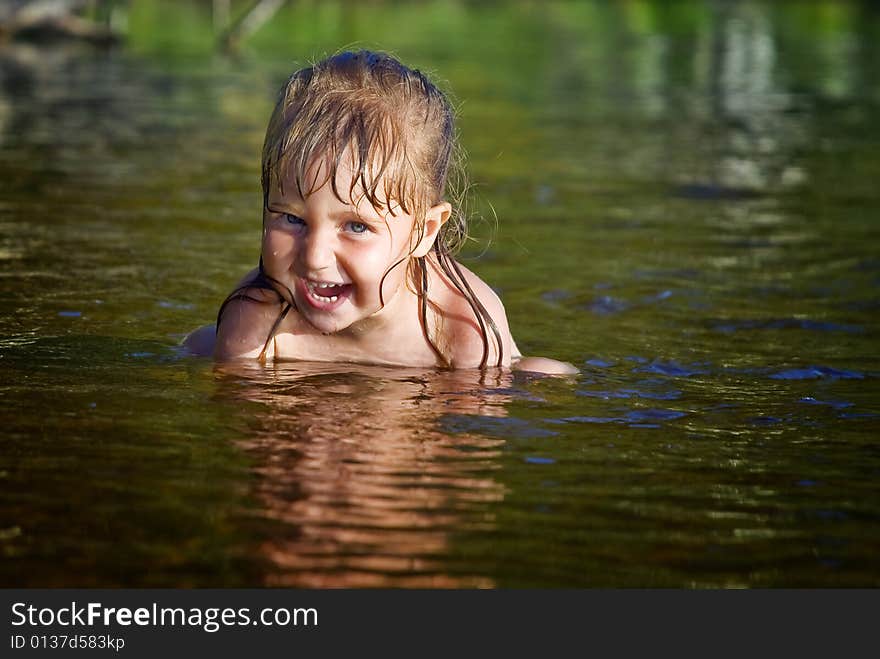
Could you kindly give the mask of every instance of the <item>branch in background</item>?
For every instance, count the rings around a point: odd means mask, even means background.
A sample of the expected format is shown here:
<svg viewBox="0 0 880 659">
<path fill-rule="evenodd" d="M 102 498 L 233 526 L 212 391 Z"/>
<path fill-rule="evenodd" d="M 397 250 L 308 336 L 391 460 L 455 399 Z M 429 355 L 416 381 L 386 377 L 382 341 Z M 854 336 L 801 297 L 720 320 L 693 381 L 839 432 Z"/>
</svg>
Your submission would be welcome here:
<svg viewBox="0 0 880 659">
<path fill-rule="evenodd" d="M 221 36 L 219 40 L 220 47 L 226 52 L 235 51 L 240 47 L 241 43 L 254 33 L 274 16 L 281 7 L 285 4 L 286 0 L 258 0 L 237 19 Z"/>
<path fill-rule="evenodd" d="M 212 17 L 215 33 L 225 30 L 229 26 L 230 8 L 230 0 L 212 0 Z"/>
</svg>

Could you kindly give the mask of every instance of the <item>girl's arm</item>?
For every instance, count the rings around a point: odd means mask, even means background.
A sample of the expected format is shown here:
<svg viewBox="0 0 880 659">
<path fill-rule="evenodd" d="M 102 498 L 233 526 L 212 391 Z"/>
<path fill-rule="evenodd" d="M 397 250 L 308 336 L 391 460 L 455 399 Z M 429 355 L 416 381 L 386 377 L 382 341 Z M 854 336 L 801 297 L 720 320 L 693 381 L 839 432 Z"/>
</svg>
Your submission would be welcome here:
<svg viewBox="0 0 880 659">
<path fill-rule="evenodd" d="M 523 371 L 555 375 L 577 375 L 580 371 L 575 366 L 569 363 L 542 357 L 521 357 L 518 359 L 514 358 L 511 368 L 516 371 Z"/>
<path fill-rule="evenodd" d="M 241 297 L 230 300 L 223 310 L 217 330 L 213 353 L 214 358 L 219 361 L 224 361 L 242 358 L 258 358 L 262 351 L 271 330 L 281 311 L 281 305 L 275 293 L 259 288 L 240 288 Z M 274 340 L 268 343 L 265 358 L 274 357 Z"/>
<path fill-rule="evenodd" d="M 233 299 L 224 304 L 219 333 L 216 324 L 205 325 L 189 333 L 182 341 L 182 345 L 189 353 L 199 356 L 212 356 L 219 360 L 227 360 L 243 357 L 258 357 L 274 322 L 274 317 L 267 326 L 267 316 L 271 315 L 271 308 L 277 308 L 278 300 L 257 287 L 249 288 L 249 284 L 255 282 L 260 270 L 255 268 L 242 278 L 235 287 L 234 292 L 251 299 Z M 267 348 L 267 356 L 274 355 L 274 342 Z M 265 329 L 261 339 L 259 333 Z"/>
<path fill-rule="evenodd" d="M 460 264 L 461 269 L 470 285 L 494 320 L 501 334 L 505 355 L 509 355 L 509 362 L 511 370 L 557 375 L 576 375 L 581 371 L 569 363 L 542 357 L 523 357 L 510 332 L 505 309 L 500 299 L 491 288 L 476 275 Z M 457 346 L 460 354 L 466 351 L 465 363 L 471 365 L 478 360 L 482 352 L 482 342 L 477 340 L 478 332 L 467 332 L 470 340 L 464 343 L 464 351 L 461 345 Z M 491 349 L 488 364 L 494 364 L 498 353 L 490 340 Z"/>
</svg>

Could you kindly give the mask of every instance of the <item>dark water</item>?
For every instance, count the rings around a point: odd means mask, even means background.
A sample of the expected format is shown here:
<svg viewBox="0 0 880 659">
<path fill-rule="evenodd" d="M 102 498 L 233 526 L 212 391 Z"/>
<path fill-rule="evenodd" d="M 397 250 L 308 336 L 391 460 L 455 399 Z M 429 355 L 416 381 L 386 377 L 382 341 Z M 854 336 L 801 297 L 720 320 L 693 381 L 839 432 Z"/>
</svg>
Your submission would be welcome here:
<svg viewBox="0 0 880 659">
<path fill-rule="evenodd" d="M 399 586 L 403 587 L 640 586 L 880 586 L 880 228 L 880 13 L 868 2 L 392 3 L 291 3 L 234 58 L 213 51 L 210 3 L 135 2 L 122 12 L 128 41 L 110 50 L 69 43 L 0 45 L 0 374 L 0 582 L 6 586 Z M 457 373 L 312 364 L 224 367 L 182 355 L 176 346 L 187 330 L 211 321 L 221 299 L 257 259 L 260 221 L 259 148 L 275 91 L 294 65 L 352 43 L 387 49 L 448 83 L 460 103 L 462 137 L 476 186 L 473 212 L 499 221 L 492 243 L 471 248 L 464 261 L 500 290 L 522 351 L 570 360 L 583 372 L 571 381 L 497 372 Z M 485 240 L 489 221 L 474 229 Z"/>
</svg>

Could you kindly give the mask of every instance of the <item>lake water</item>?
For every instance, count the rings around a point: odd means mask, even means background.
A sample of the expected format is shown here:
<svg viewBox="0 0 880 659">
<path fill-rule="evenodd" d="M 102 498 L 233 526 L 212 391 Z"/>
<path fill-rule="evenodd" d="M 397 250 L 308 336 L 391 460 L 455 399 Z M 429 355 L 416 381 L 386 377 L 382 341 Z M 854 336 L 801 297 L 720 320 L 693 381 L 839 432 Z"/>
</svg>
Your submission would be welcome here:
<svg viewBox="0 0 880 659">
<path fill-rule="evenodd" d="M 880 586 L 880 53 L 880 13 L 868 2 L 389 3 L 291 2 L 233 56 L 215 51 L 210 3 L 134 1 L 112 17 L 127 33 L 125 44 L 108 50 L 77 44 L 0 43 L 0 429 L 0 584 L 6 586 L 777 587 Z M 222 299 L 258 258 L 260 225 L 259 150 L 274 94 L 294 66 L 349 44 L 390 50 L 454 90 L 474 189 L 477 243 L 461 259 L 500 291 L 522 352 L 573 361 L 582 373 L 568 380 L 498 372 L 445 372 L 302 363 L 218 367 L 177 348 L 185 332 L 212 321 Z"/>
</svg>

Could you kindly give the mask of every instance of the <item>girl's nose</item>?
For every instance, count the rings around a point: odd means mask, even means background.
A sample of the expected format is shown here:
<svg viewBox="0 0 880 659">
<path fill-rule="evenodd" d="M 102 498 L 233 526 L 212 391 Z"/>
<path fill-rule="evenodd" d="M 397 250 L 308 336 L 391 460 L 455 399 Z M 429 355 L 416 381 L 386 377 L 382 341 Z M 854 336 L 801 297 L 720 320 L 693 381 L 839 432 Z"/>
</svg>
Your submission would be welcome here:
<svg viewBox="0 0 880 659">
<path fill-rule="evenodd" d="M 309 271 L 317 271 L 325 269 L 331 266 L 334 260 L 333 237 L 328 230 L 310 232 L 305 241 L 302 248 L 302 256 L 304 264 Z"/>
</svg>

